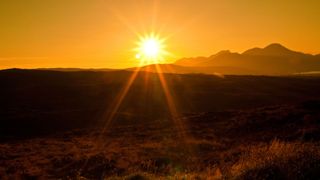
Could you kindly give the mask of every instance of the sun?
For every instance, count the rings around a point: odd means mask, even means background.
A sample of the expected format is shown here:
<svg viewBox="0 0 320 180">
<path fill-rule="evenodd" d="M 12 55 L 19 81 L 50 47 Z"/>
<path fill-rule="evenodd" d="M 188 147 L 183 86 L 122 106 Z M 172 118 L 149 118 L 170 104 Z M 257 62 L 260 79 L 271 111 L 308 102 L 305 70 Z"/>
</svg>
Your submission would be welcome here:
<svg viewBox="0 0 320 180">
<path fill-rule="evenodd" d="M 139 41 L 135 44 L 137 44 L 137 48 L 134 49 L 136 53 L 135 58 L 140 60 L 140 62 L 143 66 L 145 64 L 160 63 L 164 60 L 165 56 L 169 53 L 165 50 L 166 48 L 165 44 L 165 40 L 164 38 L 160 38 L 160 36 L 153 33 L 150 33 L 152 34 L 141 36 L 139 37 Z"/>
<path fill-rule="evenodd" d="M 155 58 L 157 57 L 160 47 L 160 43 L 156 39 L 152 39 L 152 38 L 150 39 L 146 39 L 142 44 L 142 45 L 141 49 L 143 53 L 146 57 Z"/>
</svg>

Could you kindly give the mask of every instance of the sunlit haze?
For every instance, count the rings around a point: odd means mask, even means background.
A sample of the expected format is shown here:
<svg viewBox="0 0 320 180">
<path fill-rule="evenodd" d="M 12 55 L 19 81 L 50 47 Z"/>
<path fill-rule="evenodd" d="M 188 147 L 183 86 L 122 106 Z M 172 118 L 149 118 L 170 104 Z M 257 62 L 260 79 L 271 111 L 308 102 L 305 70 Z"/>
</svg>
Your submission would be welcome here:
<svg viewBox="0 0 320 180">
<path fill-rule="evenodd" d="M 0 5 L 0 36 L 1 40 L 0 47 L 0 69 L 17 67 L 22 68 L 57 67 L 104 68 L 118 68 L 133 67 L 139 65 L 143 56 L 154 59 L 161 57 L 161 63 L 170 63 L 182 57 L 209 56 L 221 50 L 229 49 L 234 52 L 242 52 L 253 47 L 263 47 L 271 43 L 280 43 L 291 49 L 314 54 L 320 53 L 320 15 L 319 11 L 320 1 L 307 1 L 289 0 L 279 1 L 273 0 L 251 1 L 247 0 L 243 1 L 233 0 L 220 1 L 212 0 L 139 0 L 135 1 L 129 0 L 114 1 L 110 0 L 23 0 L 1 0 Z M 141 43 L 141 35 L 146 36 L 153 32 L 159 34 L 159 39 L 166 38 L 165 44 L 155 39 L 147 39 Z M 166 51 L 170 52 L 170 56 L 163 56 L 160 51 L 163 44 Z M 132 51 L 140 40 L 140 52 Z"/>
</svg>

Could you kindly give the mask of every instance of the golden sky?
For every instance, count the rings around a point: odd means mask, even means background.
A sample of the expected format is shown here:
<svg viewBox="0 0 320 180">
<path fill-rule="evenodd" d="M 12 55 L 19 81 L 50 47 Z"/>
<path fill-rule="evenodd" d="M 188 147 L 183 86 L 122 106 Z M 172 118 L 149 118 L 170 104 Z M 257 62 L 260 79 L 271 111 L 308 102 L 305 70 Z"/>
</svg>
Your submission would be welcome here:
<svg viewBox="0 0 320 180">
<path fill-rule="evenodd" d="M 253 47 L 263 47 L 274 42 L 280 43 L 291 49 L 314 54 L 320 53 L 320 1 L 315 0 L 230 0 L 86 0 L 0 0 L 0 68 L 18 67 L 23 68 L 52 67 L 110 68 L 119 68 L 135 66 L 139 63 L 132 50 L 136 45 L 138 34 L 143 35 L 153 31 L 163 37 L 167 37 L 166 49 L 174 55 L 167 58 L 167 63 L 182 57 L 205 56 L 212 55 L 218 51 L 228 49 L 237 53 Z"/>
</svg>

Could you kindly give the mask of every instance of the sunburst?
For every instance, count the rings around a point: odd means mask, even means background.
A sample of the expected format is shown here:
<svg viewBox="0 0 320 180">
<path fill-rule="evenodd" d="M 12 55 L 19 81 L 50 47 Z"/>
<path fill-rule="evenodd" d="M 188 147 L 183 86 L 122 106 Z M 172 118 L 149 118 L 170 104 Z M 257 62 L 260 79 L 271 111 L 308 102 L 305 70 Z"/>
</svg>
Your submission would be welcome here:
<svg viewBox="0 0 320 180">
<path fill-rule="evenodd" d="M 151 33 L 147 35 L 139 36 L 139 39 L 137 43 L 136 42 L 137 46 L 134 50 L 136 53 L 135 58 L 139 60 L 140 60 L 140 64 L 144 65 L 147 64 L 155 64 L 162 63 L 168 55 L 169 54 L 166 50 L 166 40 L 165 38 L 161 38 L 160 35 L 158 35 L 154 33 Z"/>
</svg>

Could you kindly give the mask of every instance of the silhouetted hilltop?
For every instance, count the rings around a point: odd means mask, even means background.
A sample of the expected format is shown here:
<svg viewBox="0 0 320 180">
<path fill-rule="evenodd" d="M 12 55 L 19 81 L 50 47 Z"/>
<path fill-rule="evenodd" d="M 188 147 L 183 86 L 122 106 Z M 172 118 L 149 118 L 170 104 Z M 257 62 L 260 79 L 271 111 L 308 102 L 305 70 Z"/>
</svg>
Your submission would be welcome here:
<svg viewBox="0 0 320 180">
<path fill-rule="evenodd" d="M 203 63 L 207 61 L 209 59 L 206 57 L 195 57 L 193 58 L 183 58 L 179 60 L 178 59 L 175 63 L 176 65 L 189 66 L 198 66 L 198 65 Z"/>
<path fill-rule="evenodd" d="M 314 55 L 306 54 L 301 52 L 293 51 L 281 45 L 281 44 L 274 43 L 262 48 L 253 48 L 246 51 L 241 54 L 237 53 L 233 53 L 229 51 L 222 51 L 216 54 L 209 57 L 191 58 L 186 58 L 179 60 L 175 62 L 176 65 L 192 67 L 225 67 L 222 71 L 215 71 L 215 73 L 230 74 L 239 74 L 233 71 L 228 71 L 226 67 L 229 67 L 241 69 L 246 69 L 241 74 L 249 74 L 272 75 L 285 75 L 304 72 L 316 71 L 320 71 L 320 55 Z"/>
<path fill-rule="evenodd" d="M 41 70 L 56 71 L 63 71 L 67 72 L 80 71 L 113 71 L 117 69 L 103 68 L 39 68 L 35 70 Z"/>
<path fill-rule="evenodd" d="M 147 65 L 140 68 L 139 71 L 142 71 L 156 73 L 162 73 L 183 74 L 212 74 L 216 75 L 229 74 L 235 74 L 240 75 L 251 74 L 255 74 L 255 72 L 251 71 L 248 69 L 230 66 L 183 66 L 172 64 L 150 64 L 152 65 Z M 133 71 L 137 69 L 138 68 L 130 68 L 126 70 Z"/>
<path fill-rule="evenodd" d="M 296 56 L 307 55 L 302 53 L 290 50 L 282 45 L 277 43 L 274 43 L 269 45 L 264 48 L 256 48 L 250 49 L 242 53 L 244 55 L 249 55 L 266 56 Z"/>
</svg>

